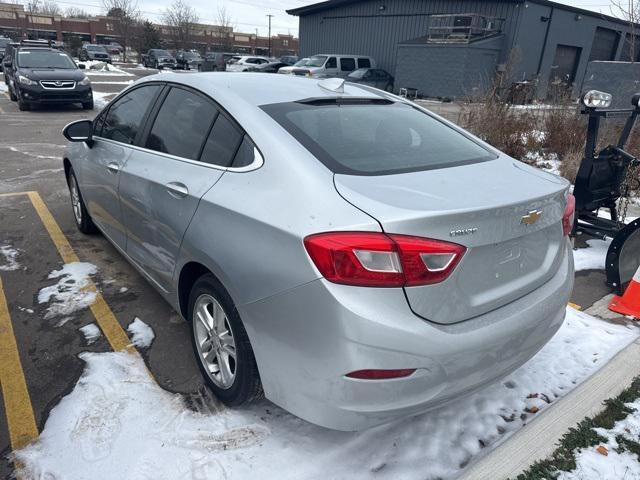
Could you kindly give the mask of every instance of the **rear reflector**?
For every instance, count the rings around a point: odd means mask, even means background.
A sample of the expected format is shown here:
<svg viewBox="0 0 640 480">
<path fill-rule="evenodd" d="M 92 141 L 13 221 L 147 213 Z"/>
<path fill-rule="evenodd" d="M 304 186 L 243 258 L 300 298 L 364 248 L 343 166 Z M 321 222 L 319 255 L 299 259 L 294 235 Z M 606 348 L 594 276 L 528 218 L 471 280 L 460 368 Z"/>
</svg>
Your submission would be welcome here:
<svg viewBox="0 0 640 480">
<path fill-rule="evenodd" d="M 563 227 L 563 232 L 565 236 L 569 235 L 572 231 L 575 217 L 575 198 L 572 194 L 568 194 L 567 200 L 567 204 L 564 212 L 562 221 Z"/>
<path fill-rule="evenodd" d="M 365 370 L 361 370 L 352 372 L 346 375 L 346 377 L 358 379 L 371 380 L 378 380 L 398 378 L 408 377 L 416 371 L 416 369 L 404 369 L 386 370 L 369 369 Z"/>
<path fill-rule="evenodd" d="M 410 236 L 369 232 L 329 232 L 306 237 L 304 243 L 308 253 L 323 277 L 332 282 L 349 285 L 383 287 L 400 287 L 432 284 L 441 282 L 447 278 L 456 267 L 466 250 L 463 246 L 447 242 Z"/>
</svg>

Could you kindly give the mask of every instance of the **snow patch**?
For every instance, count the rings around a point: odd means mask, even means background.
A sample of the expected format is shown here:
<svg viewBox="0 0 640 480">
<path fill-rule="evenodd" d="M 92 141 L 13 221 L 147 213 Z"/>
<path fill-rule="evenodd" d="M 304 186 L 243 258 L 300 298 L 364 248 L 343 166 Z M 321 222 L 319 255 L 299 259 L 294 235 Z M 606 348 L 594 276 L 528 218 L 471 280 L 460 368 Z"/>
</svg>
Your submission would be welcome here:
<svg viewBox="0 0 640 480">
<path fill-rule="evenodd" d="M 49 302 L 50 304 L 45 315 L 45 320 L 57 316 L 68 316 L 77 311 L 88 307 L 93 304 L 96 298 L 96 292 L 91 288 L 91 281 L 90 276 L 96 274 L 97 270 L 96 266 L 90 263 L 78 262 L 65 264 L 62 269 L 51 272 L 48 277 L 50 279 L 59 279 L 57 284 L 43 288 L 39 292 L 37 301 L 41 304 Z"/>
<path fill-rule="evenodd" d="M 79 65 L 85 65 L 85 69 L 84 73 L 88 76 L 98 75 L 103 76 L 134 76 L 134 75 L 125 71 L 120 68 L 108 63 L 94 60 L 95 61 L 78 62 L 80 61 L 75 62 Z"/>
<path fill-rule="evenodd" d="M 92 344 L 102 335 L 101 331 L 98 326 L 94 322 L 84 326 L 78 329 L 83 333 L 88 345 Z"/>
<path fill-rule="evenodd" d="M 93 97 L 95 106 L 99 108 L 103 108 L 118 94 L 114 93 L 110 93 L 93 91 Z"/>
<path fill-rule="evenodd" d="M 20 268 L 20 264 L 18 263 L 17 258 L 19 253 L 17 249 L 15 249 L 9 245 L 0 245 L 0 271 L 14 271 Z"/>
<path fill-rule="evenodd" d="M 593 429 L 597 433 L 608 440 L 604 445 L 609 452 L 606 456 L 598 453 L 595 446 L 579 450 L 576 456 L 576 468 L 570 472 L 563 472 L 558 476 L 558 480 L 581 480 L 585 479 L 604 480 L 640 479 L 640 462 L 637 456 L 627 451 L 618 454 L 615 450 L 619 447 L 616 437 L 621 436 L 636 443 L 640 437 L 640 399 L 626 404 L 633 412 L 624 419 L 615 423 L 614 427 L 609 430 L 599 428 Z"/>
<path fill-rule="evenodd" d="M 596 239 L 586 240 L 588 247 L 577 249 L 573 251 L 575 267 L 576 271 L 596 269 L 601 270 L 605 269 L 605 264 L 607 252 L 612 239 L 602 240 Z"/>
<path fill-rule="evenodd" d="M 127 330 L 132 336 L 131 340 L 133 345 L 139 348 L 148 348 L 154 340 L 155 336 L 153 329 L 140 319 L 137 316 L 132 323 L 128 326 Z"/>
<path fill-rule="evenodd" d="M 640 334 L 638 328 L 607 323 L 569 308 L 566 321 L 551 341 L 530 361 L 504 380 L 434 411 L 361 432 L 338 432 L 314 426 L 287 413 L 267 401 L 241 409 L 226 409 L 219 413 L 194 412 L 185 407 L 182 396 L 164 391 L 154 382 L 140 357 L 125 352 L 80 354 L 87 367 L 74 389 L 52 410 L 38 441 L 14 454 L 29 478 L 96 478 L 96 471 L 104 478 L 249 478 L 289 480 L 330 478 L 369 479 L 450 479 L 456 477 L 474 456 L 491 450 L 529 422 L 533 415 L 524 411 L 534 406 L 543 409 L 588 377 Z"/>
<path fill-rule="evenodd" d="M 122 287 L 119 289 L 119 293 L 126 293 L 128 290 L 128 288 L 126 287 Z"/>
</svg>

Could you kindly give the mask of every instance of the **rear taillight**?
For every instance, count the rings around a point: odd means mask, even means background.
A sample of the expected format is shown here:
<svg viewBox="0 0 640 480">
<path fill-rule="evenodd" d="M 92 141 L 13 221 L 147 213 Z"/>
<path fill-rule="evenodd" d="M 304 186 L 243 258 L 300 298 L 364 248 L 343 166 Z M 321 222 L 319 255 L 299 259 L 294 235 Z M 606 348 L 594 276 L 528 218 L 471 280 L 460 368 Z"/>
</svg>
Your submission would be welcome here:
<svg viewBox="0 0 640 480">
<path fill-rule="evenodd" d="M 567 204 L 564 212 L 562 221 L 563 227 L 563 234 L 566 236 L 570 234 L 573 228 L 574 221 L 575 217 L 575 198 L 572 194 L 568 194 L 567 200 Z"/>
<path fill-rule="evenodd" d="M 383 287 L 397 287 L 427 285 L 441 282 L 447 278 L 455 268 L 466 250 L 463 246 L 447 242 L 410 236 L 369 232 L 332 232 L 312 235 L 304 239 L 304 244 L 311 258 L 323 277 L 332 282 L 349 285 Z"/>
</svg>

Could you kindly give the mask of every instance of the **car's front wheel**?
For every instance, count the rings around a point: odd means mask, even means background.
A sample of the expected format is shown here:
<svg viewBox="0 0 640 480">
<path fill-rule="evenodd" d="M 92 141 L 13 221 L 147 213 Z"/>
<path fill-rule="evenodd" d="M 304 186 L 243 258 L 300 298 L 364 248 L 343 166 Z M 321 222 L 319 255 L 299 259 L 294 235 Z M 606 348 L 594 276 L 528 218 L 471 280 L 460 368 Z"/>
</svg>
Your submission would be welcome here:
<svg viewBox="0 0 640 480">
<path fill-rule="evenodd" d="M 13 89 L 9 86 L 8 91 L 9 89 L 9 94 L 11 102 L 12 101 L 17 101 L 17 97 L 16 94 Z"/>
<path fill-rule="evenodd" d="M 248 336 L 235 306 L 229 294 L 213 275 L 205 274 L 196 281 L 190 293 L 188 311 L 188 319 L 191 323 L 193 344 L 198 364 L 213 393 L 227 406 L 238 406 L 263 397 L 263 393 L 259 374 L 252 348 Z"/>
<path fill-rule="evenodd" d="M 27 111 L 31 110 L 31 104 L 22 100 L 23 99 L 18 96 L 17 100 L 18 102 L 18 107 L 20 111 Z"/>
<path fill-rule="evenodd" d="M 78 229 L 81 233 L 89 234 L 97 232 L 97 228 L 91 218 L 87 210 L 80 192 L 75 174 L 73 168 L 71 168 L 68 175 L 68 185 L 70 193 L 70 197 L 75 221 Z"/>
<path fill-rule="evenodd" d="M 92 99 L 91 101 L 82 103 L 82 106 L 84 110 L 93 110 L 94 108 L 94 102 Z"/>
</svg>

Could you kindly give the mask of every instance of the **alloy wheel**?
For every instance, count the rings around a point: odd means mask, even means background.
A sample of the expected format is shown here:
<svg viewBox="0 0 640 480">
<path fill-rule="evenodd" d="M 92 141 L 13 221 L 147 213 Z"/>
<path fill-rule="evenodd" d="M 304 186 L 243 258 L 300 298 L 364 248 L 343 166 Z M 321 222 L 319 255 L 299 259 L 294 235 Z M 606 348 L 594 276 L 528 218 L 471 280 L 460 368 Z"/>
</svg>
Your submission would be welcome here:
<svg viewBox="0 0 640 480">
<path fill-rule="evenodd" d="M 199 358 L 206 372 L 215 385 L 223 389 L 229 389 L 233 384 L 236 376 L 237 366 L 236 346 L 234 336 L 227 315 L 217 300 L 209 294 L 203 294 L 196 300 L 192 323 L 194 337 Z"/>
<path fill-rule="evenodd" d="M 75 178 L 75 175 L 71 175 L 70 182 L 70 193 L 73 211 L 76 221 L 78 225 L 82 224 L 82 210 L 77 182 Z"/>
</svg>

